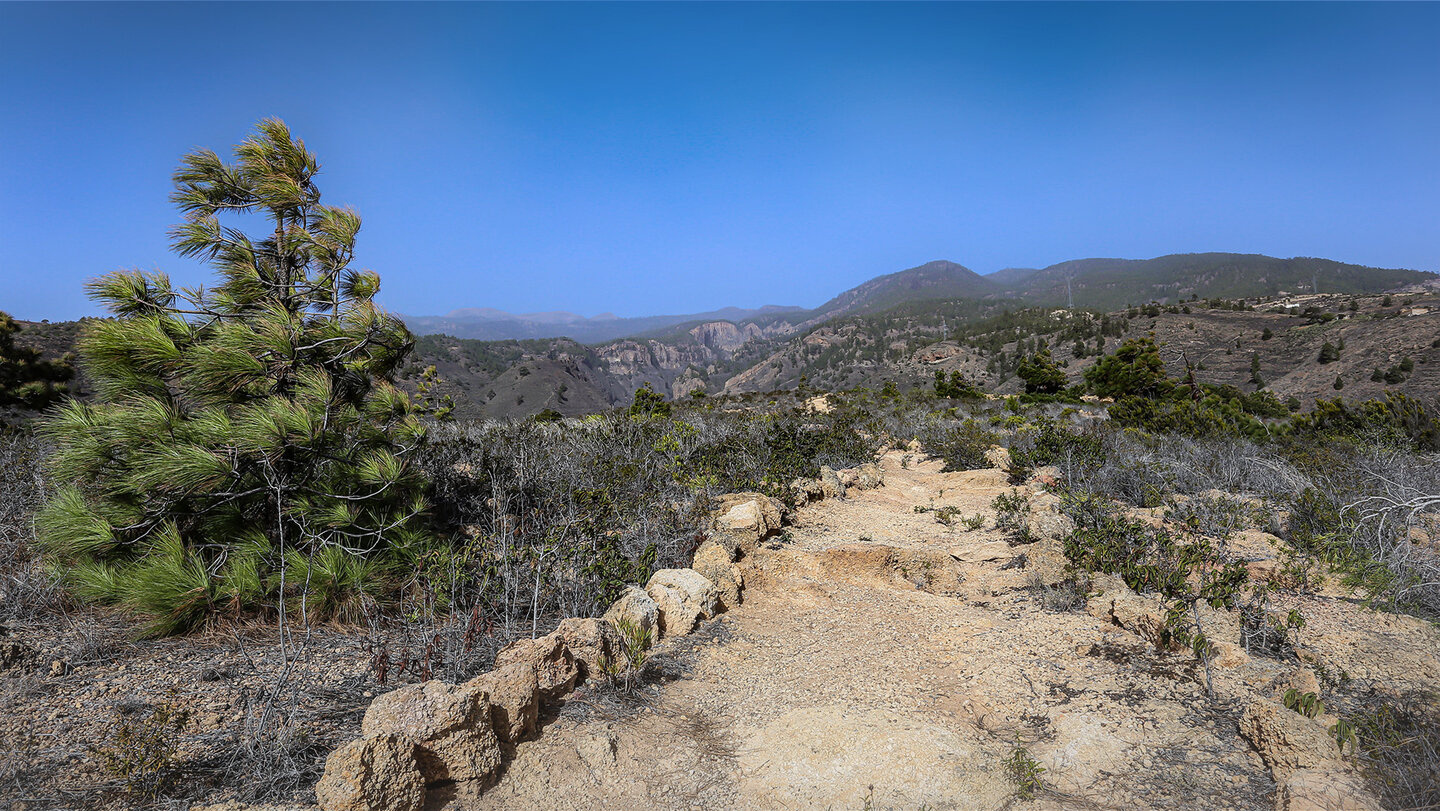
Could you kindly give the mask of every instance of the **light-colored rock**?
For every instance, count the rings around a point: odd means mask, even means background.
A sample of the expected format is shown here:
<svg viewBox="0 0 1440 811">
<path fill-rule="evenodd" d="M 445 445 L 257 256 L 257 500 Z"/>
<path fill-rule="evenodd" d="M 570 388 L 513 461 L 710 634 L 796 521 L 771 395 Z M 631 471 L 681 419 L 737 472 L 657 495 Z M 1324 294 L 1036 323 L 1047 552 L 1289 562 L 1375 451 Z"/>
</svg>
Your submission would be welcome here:
<svg viewBox="0 0 1440 811">
<path fill-rule="evenodd" d="M 366 712 L 362 724 L 362 733 L 368 738 L 378 736 L 397 736 L 415 743 L 414 756 L 426 784 L 446 780 L 488 780 L 500 766 L 501 756 L 498 741 L 492 728 L 489 701 L 484 694 L 435 680 L 419 684 L 406 685 L 376 698 Z"/>
<path fill-rule="evenodd" d="M 791 490 L 795 493 L 797 502 L 803 504 L 823 500 L 826 496 L 825 488 L 819 479 L 797 478 L 791 484 Z"/>
<path fill-rule="evenodd" d="M 862 464 L 858 470 L 856 485 L 857 489 L 864 490 L 875 489 L 884 486 L 884 473 L 878 466 L 872 463 Z"/>
<path fill-rule="evenodd" d="M 846 494 L 846 487 L 841 481 L 836 471 L 827 466 L 821 466 L 819 479 L 825 498 L 844 498 Z"/>
<path fill-rule="evenodd" d="M 539 705 L 539 691 L 534 668 L 527 663 L 514 662 L 474 678 L 462 686 L 464 690 L 483 692 L 487 697 L 490 710 L 492 728 L 499 739 L 509 743 L 513 743 L 533 733 L 536 727 Z"/>
<path fill-rule="evenodd" d="M 993 541 L 966 546 L 953 547 L 949 551 L 950 556 L 961 562 L 974 563 L 993 561 L 1006 561 L 1015 558 L 1018 552 L 1005 541 Z"/>
<path fill-rule="evenodd" d="M 318 805 L 325 811 L 418 811 L 424 806 L 425 786 L 415 754 L 415 744 L 411 741 L 398 735 L 379 735 L 350 741 L 333 751 L 327 758 L 323 774 L 315 789 Z"/>
<path fill-rule="evenodd" d="M 552 634 L 535 639 L 523 639 L 513 642 L 497 654 L 495 664 L 497 668 L 517 662 L 531 666 L 534 670 L 542 704 L 554 701 L 569 693 L 574 687 L 579 677 L 579 667 L 570 651 L 559 637 Z"/>
<path fill-rule="evenodd" d="M 860 479 L 860 471 L 856 468 L 846 468 L 836 471 L 839 480 L 845 488 L 857 487 Z"/>
<path fill-rule="evenodd" d="M 1042 539 L 1025 548 L 1026 560 L 1026 568 L 1029 578 L 1045 586 L 1054 586 L 1069 578 L 1068 566 L 1069 562 L 1064 553 L 1063 543 L 1058 539 Z"/>
<path fill-rule="evenodd" d="M 1228 641 L 1220 641 L 1215 643 L 1213 664 L 1219 667 L 1228 668 L 1238 667 L 1248 662 L 1250 658 L 1242 646 Z"/>
<path fill-rule="evenodd" d="M 1098 575 L 1092 581 L 1092 586 L 1100 591 L 1099 595 L 1088 600 L 1086 610 L 1090 615 L 1109 621 L 1136 634 L 1159 648 L 1169 637 L 1166 627 L 1166 609 L 1159 597 L 1138 595 L 1114 575 Z M 1171 642 L 1170 648 L 1177 647 Z"/>
<path fill-rule="evenodd" d="M 1382 807 L 1365 787 L 1363 779 L 1342 761 L 1330 760 L 1310 768 L 1297 769 L 1280 782 L 1275 803 L 1278 811 L 1382 811 Z"/>
<path fill-rule="evenodd" d="M 1000 470 L 1008 470 L 1011 465 L 1011 457 L 1007 448 L 999 445 L 993 445 L 985 452 L 984 457 L 991 467 Z"/>
<path fill-rule="evenodd" d="M 761 540 L 782 528 L 784 515 L 782 507 L 777 501 L 761 493 L 747 492 L 720 496 L 712 506 L 713 528 L 731 539 L 738 549 L 746 553 L 753 552 Z"/>
<path fill-rule="evenodd" d="M 708 539 L 696 551 L 691 568 L 711 581 L 715 588 L 720 610 L 727 611 L 739 606 L 742 600 L 743 575 L 739 567 L 734 564 L 730 553 L 724 546 Z"/>
<path fill-rule="evenodd" d="M 700 619 L 711 619 L 718 611 L 718 602 L 713 582 L 691 569 L 669 569 L 657 571 L 647 584 L 646 590 L 659 608 L 660 637 L 670 637 L 688 634 Z"/>
<path fill-rule="evenodd" d="M 1313 671 L 1308 668 L 1295 668 L 1275 678 L 1270 685 L 1270 691 L 1276 701 L 1281 701 L 1288 690 L 1293 689 L 1301 694 L 1310 693 L 1319 694 L 1321 689 L 1318 679 Z"/>
<path fill-rule="evenodd" d="M 1245 709 L 1239 722 L 1239 730 L 1259 753 L 1279 782 L 1295 770 L 1316 767 L 1326 761 L 1339 758 L 1340 753 L 1335 742 L 1321 724 L 1275 702 L 1261 699 L 1252 703 Z"/>
<path fill-rule="evenodd" d="M 1038 539 L 1049 539 L 1062 541 L 1070 535 L 1075 529 L 1074 521 L 1064 514 L 1049 509 L 1036 509 L 1032 503 L 1032 511 L 1028 521 L 1028 525 L 1032 536 Z"/>
<path fill-rule="evenodd" d="M 658 606 L 652 597 L 643 589 L 631 585 L 620 598 L 605 613 L 604 618 L 611 626 L 620 629 L 626 620 L 638 632 L 649 631 L 652 641 L 659 638 L 659 625 Z"/>
<path fill-rule="evenodd" d="M 570 618 L 561 622 L 554 633 L 563 641 L 579 666 L 580 671 L 579 680 L 599 677 L 602 670 L 602 660 L 615 662 L 621 655 L 623 642 L 618 632 L 605 619 L 583 618 Z"/>
</svg>

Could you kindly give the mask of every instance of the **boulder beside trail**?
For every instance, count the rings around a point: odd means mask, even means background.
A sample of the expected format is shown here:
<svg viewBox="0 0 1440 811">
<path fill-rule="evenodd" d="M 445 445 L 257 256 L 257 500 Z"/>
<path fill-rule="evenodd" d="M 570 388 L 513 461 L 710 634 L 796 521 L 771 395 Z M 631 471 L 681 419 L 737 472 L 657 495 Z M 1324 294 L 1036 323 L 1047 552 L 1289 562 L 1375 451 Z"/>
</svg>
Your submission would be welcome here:
<svg viewBox="0 0 1440 811">
<path fill-rule="evenodd" d="M 692 562 L 692 568 L 713 583 L 721 611 L 728 611 L 740 605 L 742 600 L 743 576 L 739 566 L 735 564 L 729 551 L 722 545 L 711 540 L 707 540 L 697 549 Z"/>
<path fill-rule="evenodd" d="M 818 479 L 797 478 L 791 484 L 791 489 L 795 494 L 797 503 L 803 504 L 823 500 L 826 496 L 826 491 L 822 482 Z"/>
<path fill-rule="evenodd" d="M 821 466 L 819 480 L 825 498 L 844 498 L 846 494 L 846 487 L 835 470 L 827 466 Z"/>
<path fill-rule="evenodd" d="M 621 655 L 623 641 L 614 627 L 606 619 L 586 618 L 570 618 L 561 622 L 554 633 L 563 641 L 579 667 L 579 680 L 597 678 L 601 675 L 603 662 L 615 662 Z"/>
<path fill-rule="evenodd" d="M 484 694 L 435 680 L 419 684 L 405 685 L 376 698 L 366 712 L 362 724 L 362 732 L 366 739 L 395 736 L 412 742 L 420 774 L 427 784 L 447 780 L 488 780 L 500 766 L 501 756 L 498 741 L 492 728 L 489 701 Z"/>
<path fill-rule="evenodd" d="M 514 663 L 523 663 L 533 668 L 542 702 L 550 702 L 562 697 L 573 689 L 581 674 L 573 656 L 562 640 L 553 633 L 536 639 L 523 639 L 513 642 L 498 653 L 495 660 L 495 668 Z"/>
<path fill-rule="evenodd" d="M 318 804 L 325 811 L 420 811 L 425 801 L 425 784 L 420 772 L 413 742 L 398 735 L 382 735 L 349 741 L 335 750 L 327 757 L 323 775 L 315 788 Z"/>
<path fill-rule="evenodd" d="M 855 486 L 861 490 L 875 489 L 884 486 L 884 474 L 877 464 L 869 463 L 861 465 L 858 469 Z"/>
<path fill-rule="evenodd" d="M 535 732 L 539 706 L 539 690 L 534 668 L 526 662 L 514 662 L 476 677 L 462 686 L 467 691 L 484 693 L 488 697 L 492 727 L 497 737 L 507 743 L 513 743 Z"/>
<path fill-rule="evenodd" d="M 727 539 L 738 550 L 748 554 L 757 548 L 761 540 L 782 528 L 784 515 L 782 505 L 774 499 L 761 493 L 747 492 L 720 496 L 712 506 L 712 526 L 720 536 Z"/>
<path fill-rule="evenodd" d="M 620 629 L 627 623 L 637 632 L 649 632 L 652 642 L 659 638 L 659 622 L 658 607 L 655 601 L 645 590 L 635 586 L 629 586 L 618 600 L 604 613 L 604 618 L 613 628 Z"/>
<path fill-rule="evenodd" d="M 646 586 L 646 591 L 655 602 L 659 610 L 660 637 L 667 637 L 687 635 L 700 619 L 711 619 L 720 609 L 713 582 L 691 569 L 668 569 L 655 572 Z"/>
</svg>

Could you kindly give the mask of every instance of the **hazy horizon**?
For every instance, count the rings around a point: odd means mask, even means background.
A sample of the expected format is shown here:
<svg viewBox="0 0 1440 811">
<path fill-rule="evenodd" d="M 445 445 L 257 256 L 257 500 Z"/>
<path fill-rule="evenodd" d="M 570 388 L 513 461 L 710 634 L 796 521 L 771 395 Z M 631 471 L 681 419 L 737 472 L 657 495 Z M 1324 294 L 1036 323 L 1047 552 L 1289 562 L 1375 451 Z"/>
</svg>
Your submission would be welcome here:
<svg viewBox="0 0 1440 811">
<path fill-rule="evenodd" d="M 1317 257 L 1381 267 L 1440 270 L 1440 245 L 1431 239 L 1440 179 L 1440 54 L 1429 41 L 1440 26 L 1440 6 L 1428 4 L 521 4 L 180 4 L 0 3 L 0 149 L 0 307 L 23 319 L 69 319 L 97 312 L 81 291 L 84 280 L 118 268 L 164 269 L 184 284 L 209 283 L 211 272 L 168 252 L 170 174 L 186 151 L 210 147 L 225 156 L 263 116 L 282 117 L 319 157 L 325 202 L 354 206 L 364 218 L 356 264 L 382 274 L 384 307 L 408 315 L 434 315 L 465 307 L 631 317 L 777 304 L 810 308 L 870 278 L 945 258 L 982 273 L 1090 257 L 1136 258 L 1210 251 Z M 273 36 L 275 15 L 301 34 Z"/>
</svg>

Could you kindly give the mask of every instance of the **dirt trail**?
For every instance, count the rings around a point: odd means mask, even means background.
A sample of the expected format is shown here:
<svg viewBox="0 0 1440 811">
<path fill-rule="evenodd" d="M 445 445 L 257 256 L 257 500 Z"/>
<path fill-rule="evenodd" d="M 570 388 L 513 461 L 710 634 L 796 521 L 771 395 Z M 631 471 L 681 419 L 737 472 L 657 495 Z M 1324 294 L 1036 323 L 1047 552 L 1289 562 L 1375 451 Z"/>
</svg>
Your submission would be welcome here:
<svg viewBox="0 0 1440 811">
<path fill-rule="evenodd" d="M 939 461 L 908 465 L 894 452 L 884 459 L 886 486 L 801 509 L 788 539 L 747 557 L 745 603 L 690 635 L 663 643 L 654 654 L 676 671 L 675 679 L 629 697 L 578 690 L 536 740 L 521 743 L 497 784 L 478 796 L 437 795 L 431 806 L 452 809 L 711 808 L 998 809 L 1015 802 L 1002 762 L 1020 744 L 1044 767 L 1048 789 L 1030 808 L 1272 808 L 1275 785 L 1261 759 L 1237 732 L 1234 713 L 1294 665 L 1257 657 L 1216 672 L 1220 702 L 1205 701 L 1200 675 L 1190 654 L 1162 655 L 1129 631 L 1080 611 L 1047 611 L 1026 584 L 1028 570 L 996 560 L 961 563 L 1004 539 L 994 531 L 944 526 L 917 506 L 957 506 L 963 515 L 992 514 L 989 503 L 1008 488 L 999 470 L 941 474 Z M 1312 612 L 1313 636 L 1346 638 L 1352 672 L 1379 671 L 1397 655 L 1436 673 L 1435 635 L 1395 617 L 1358 632 L 1349 606 Z"/>
</svg>

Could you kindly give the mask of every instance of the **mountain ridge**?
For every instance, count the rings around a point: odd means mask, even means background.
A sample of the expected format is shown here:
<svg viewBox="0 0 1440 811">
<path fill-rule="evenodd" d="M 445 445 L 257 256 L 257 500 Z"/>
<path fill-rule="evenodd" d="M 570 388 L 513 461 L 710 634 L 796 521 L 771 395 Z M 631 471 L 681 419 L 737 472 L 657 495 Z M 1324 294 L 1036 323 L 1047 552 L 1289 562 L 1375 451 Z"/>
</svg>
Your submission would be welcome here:
<svg viewBox="0 0 1440 811">
<path fill-rule="evenodd" d="M 673 337 L 707 322 L 755 323 L 763 327 L 782 320 L 802 331 L 844 315 L 879 312 L 904 303 L 954 299 L 1009 300 L 1019 306 L 1065 305 L 1110 310 L 1156 301 L 1165 305 L 1187 298 L 1234 298 L 1272 296 L 1313 291 L 1317 282 L 1322 293 L 1369 294 L 1439 278 L 1433 272 L 1396 268 L 1379 268 L 1314 257 L 1277 258 L 1261 254 L 1204 252 L 1171 254 L 1145 259 L 1092 257 L 1064 261 L 1042 268 L 1007 268 L 982 276 L 962 264 L 942 259 L 872 278 L 837 294 L 812 310 L 793 306 L 766 305 L 756 308 L 727 307 L 700 313 L 616 318 L 611 312 L 589 317 L 563 311 L 517 314 L 490 308 L 459 308 L 444 316 L 401 316 L 416 334 L 442 334 L 484 340 L 517 340 L 566 337 L 583 343 L 600 343 L 627 338 Z"/>
</svg>

